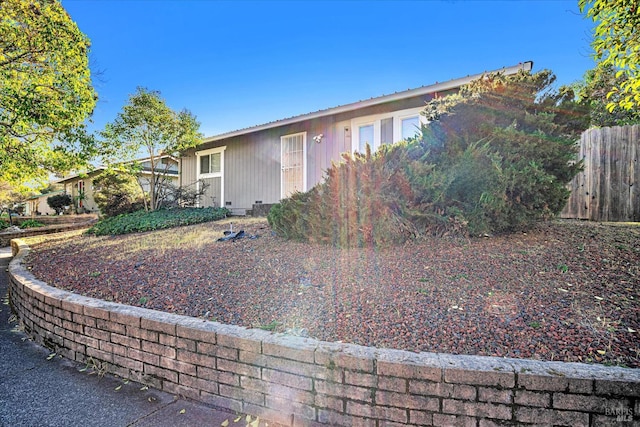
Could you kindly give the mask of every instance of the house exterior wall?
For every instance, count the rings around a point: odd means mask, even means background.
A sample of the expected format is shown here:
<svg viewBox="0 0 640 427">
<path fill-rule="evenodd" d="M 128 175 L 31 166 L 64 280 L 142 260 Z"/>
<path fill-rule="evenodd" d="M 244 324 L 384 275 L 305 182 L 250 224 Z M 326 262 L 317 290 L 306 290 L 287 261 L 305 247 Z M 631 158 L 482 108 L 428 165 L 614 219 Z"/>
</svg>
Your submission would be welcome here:
<svg viewBox="0 0 640 427">
<path fill-rule="evenodd" d="M 35 211 L 40 215 L 55 215 L 55 211 L 51 208 L 49 206 L 47 202 L 48 197 L 62 193 L 55 192 L 42 195 L 34 199 L 28 200 L 25 204 L 25 215 L 32 215 Z"/>
<path fill-rule="evenodd" d="M 243 214 L 257 202 L 268 204 L 278 202 L 281 198 L 281 137 L 294 134 L 306 132 L 306 191 L 321 182 L 332 163 L 341 161 L 341 153 L 352 151 L 352 119 L 414 108 L 421 108 L 432 96 L 426 95 L 308 120 L 204 143 L 194 149 L 187 151 L 181 159 L 181 186 L 192 185 L 198 180 L 198 152 L 225 146 L 223 171 L 224 177 L 224 203 L 219 204 L 228 208 L 235 214 Z M 201 199 L 201 206 L 212 206 L 213 191 L 220 191 L 209 188 L 206 195 Z M 315 142 L 313 136 L 324 135 L 320 142 Z"/>
<path fill-rule="evenodd" d="M 93 180 L 94 176 L 90 176 L 85 178 L 78 178 L 64 183 L 64 191 L 71 196 L 73 201 L 73 205 L 75 205 L 78 194 L 78 183 L 82 181 L 84 184 L 84 188 L 85 198 L 83 201 L 83 205 L 84 209 L 88 212 L 99 212 L 99 209 L 94 199 Z"/>
<path fill-rule="evenodd" d="M 221 199 L 222 180 L 219 176 L 214 178 L 207 178 L 202 180 L 207 187 L 204 194 L 200 200 L 200 206 L 208 206 L 221 207 L 225 204 Z"/>
<path fill-rule="evenodd" d="M 138 181 L 143 191 L 147 194 L 150 190 L 151 174 L 143 173 L 138 177 Z M 176 186 L 178 185 L 178 176 L 167 176 L 164 180 L 165 183 L 170 184 Z M 156 181 L 163 181 L 163 177 L 156 177 Z"/>
<path fill-rule="evenodd" d="M 73 205 L 75 206 L 78 193 L 78 184 L 82 181 L 84 184 L 85 200 L 83 200 L 83 206 L 86 212 L 96 213 L 101 212 L 94 198 L 94 189 L 93 180 L 103 172 L 104 168 L 99 168 L 82 175 L 68 178 L 58 182 L 65 187 L 63 191 L 71 196 L 74 202 Z M 157 163 L 156 178 L 157 183 L 163 181 L 176 186 L 180 186 L 179 161 L 172 157 L 168 160 L 160 159 L 163 161 Z M 143 192 L 148 193 L 150 189 L 151 174 L 149 161 L 142 161 L 140 164 L 142 171 L 138 175 L 138 182 Z M 166 176 L 162 175 L 165 170 L 166 162 L 169 162 L 168 170 L 170 174 Z"/>
</svg>

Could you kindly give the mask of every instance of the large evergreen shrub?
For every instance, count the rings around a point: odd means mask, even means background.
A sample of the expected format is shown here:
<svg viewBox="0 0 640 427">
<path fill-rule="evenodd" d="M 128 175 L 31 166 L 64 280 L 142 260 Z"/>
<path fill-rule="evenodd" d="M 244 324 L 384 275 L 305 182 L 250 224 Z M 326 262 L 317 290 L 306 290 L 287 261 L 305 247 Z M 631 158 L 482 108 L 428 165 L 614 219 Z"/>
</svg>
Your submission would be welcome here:
<svg viewBox="0 0 640 427">
<path fill-rule="evenodd" d="M 580 164 L 574 161 L 581 120 L 572 98 L 549 90 L 555 78 L 549 71 L 534 74 L 522 73 L 515 76 L 489 75 L 462 88 L 458 94 L 432 101 L 423 112 L 430 121 L 421 138 L 383 146 L 376 154 L 345 154 L 341 163 L 333 165 L 328 171 L 326 180 L 306 193 L 297 193 L 275 206 L 267 217 L 273 229 L 281 235 L 297 240 L 322 242 L 345 247 L 386 245 L 425 235 L 441 236 L 491 233 L 526 229 L 537 221 L 550 218 L 560 212 L 569 196 L 565 186 L 579 170 Z"/>
<path fill-rule="evenodd" d="M 114 217 L 123 214 L 131 213 L 145 208 L 144 195 L 135 177 L 132 176 L 123 171 L 118 171 L 111 169 L 107 169 L 93 179 L 94 190 L 94 199 L 102 214 L 107 217 Z"/>
<path fill-rule="evenodd" d="M 60 194 L 58 195 L 51 196 L 47 198 L 47 203 L 58 215 L 64 212 L 64 209 L 72 204 L 72 200 L 70 195 L 66 194 Z"/>
</svg>

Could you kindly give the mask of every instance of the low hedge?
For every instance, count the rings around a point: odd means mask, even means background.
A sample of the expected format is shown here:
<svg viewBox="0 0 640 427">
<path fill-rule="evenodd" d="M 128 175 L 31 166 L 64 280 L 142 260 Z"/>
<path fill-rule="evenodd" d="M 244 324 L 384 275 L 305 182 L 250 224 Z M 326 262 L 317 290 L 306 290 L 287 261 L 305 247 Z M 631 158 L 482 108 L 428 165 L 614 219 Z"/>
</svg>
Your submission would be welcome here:
<svg viewBox="0 0 640 427">
<path fill-rule="evenodd" d="M 140 211 L 120 215 L 102 220 L 90 228 L 87 233 L 98 236 L 107 235 L 116 235 L 157 230 L 218 220 L 225 218 L 231 213 L 227 208 L 183 208 L 179 209 L 158 210 L 150 212 Z"/>
</svg>

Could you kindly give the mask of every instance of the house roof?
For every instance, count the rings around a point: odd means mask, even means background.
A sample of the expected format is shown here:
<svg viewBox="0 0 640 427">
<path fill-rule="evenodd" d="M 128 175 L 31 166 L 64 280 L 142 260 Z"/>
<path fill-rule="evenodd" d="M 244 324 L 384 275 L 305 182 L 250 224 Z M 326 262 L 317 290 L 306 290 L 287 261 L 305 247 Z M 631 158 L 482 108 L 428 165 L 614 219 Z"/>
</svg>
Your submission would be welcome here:
<svg viewBox="0 0 640 427">
<path fill-rule="evenodd" d="M 26 200 L 34 200 L 45 196 L 49 197 L 55 195 L 64 193 L 64 190 L 56 190 L 48 193 L 32 195 L 32 196 L 26 198 Z"/>
<path fill-rule="evenodd" d="M 74 174 L 56 181 L 54 182 L 60 184 L 72 181 L 78 178 L 83 178 L 91 175 L 95 175 L 97 172 L 101 172 L 107 169 L 105 166 L 99 166 L 89 171 Z M 155 156 L 159 159 L 165 158 L 169 158 L 178 163 L 177 158 L 173 156 L 165 154 Z M 132 160 L 136 162 L 141 163 L 150 160 L 150 157 L 145 157 L 143 158 Z M 151 172 L 150 168 L 143 168 L 141 172 L 147 174 Z M 178 176 L 178 171 L 168 171 L 167 174 L 172 175 Z M 156 172 L 159 174 L 163 174 L 165 172 Z M 123 164 L 130 163 L 128 162 L 120 162 Z"/>
<path fill-rule="evenodd" d="M 91 175 L 95 175 L 95 174 L 104 170 L 106 170 L 106 167 L 101 166 L 94 169 L 90 171 L 78 173 L 73 174 L 69 176 L 56 181 L 54 182 L 58 184 L 63 184 L 74 180 L 78 178 L 82 178 L 87 177 Z"/>
<path fill-rule="evenodd" d="M 414 97 L 457 88 L 490 73 L 495 73 L 499 72 L 507 74 L 514 74 L 521 70 L 530 71 L 533 65 L 533 61 L 527 61 L 516 65 L 476 74 L 440 83 L 437 82 L 433 84 L 377 97 L 365 100 L 287 118 L 220 134 L 205 138 L 202 143 L 212 142 L 232 137 L 239 136 L 259 131 L 296 123 L 307 120 L 319 118 L 335 114 L 347 112 L 363 108 L 382 104 Z"/>
</svg>

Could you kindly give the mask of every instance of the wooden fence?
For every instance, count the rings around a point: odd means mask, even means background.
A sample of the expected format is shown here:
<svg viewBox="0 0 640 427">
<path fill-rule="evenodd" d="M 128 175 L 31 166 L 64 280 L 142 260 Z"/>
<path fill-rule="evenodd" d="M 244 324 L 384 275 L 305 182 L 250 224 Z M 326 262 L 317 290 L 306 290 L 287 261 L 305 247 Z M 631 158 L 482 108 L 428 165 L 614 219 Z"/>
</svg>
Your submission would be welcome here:
<svg viewBox="0 0 640 427">
<path fill-rule="evenodd" d="M 561 218 L 573 218 L 597 221 L 640 221 L 640 125 L 592 129 L 585 131 L 581 137 L 578 158 L 584 160 L 584 170 L 577 175 L 569 186 L 572 192 L 567 204 L 561 214 Z"/>
</svg>

